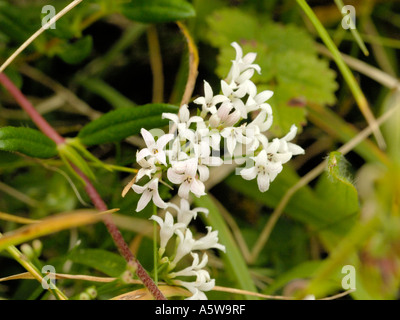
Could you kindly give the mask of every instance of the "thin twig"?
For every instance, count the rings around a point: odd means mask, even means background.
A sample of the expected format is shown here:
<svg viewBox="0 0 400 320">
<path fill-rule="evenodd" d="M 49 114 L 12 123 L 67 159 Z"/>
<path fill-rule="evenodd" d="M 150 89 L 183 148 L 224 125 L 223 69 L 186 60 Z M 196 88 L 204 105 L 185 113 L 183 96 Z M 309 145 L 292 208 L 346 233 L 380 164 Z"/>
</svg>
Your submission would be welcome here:
<svg viewBox="0 0 400 320">
<path fill-rule="evenodd" d="M 346 64 L 352 69 L 361 73 L 376 81 L 386 87 L 390 89 L 400 90 L 400 81 L 396 78 L 386 73 L 381 70 L 370 65 L 360 60 L 345 54 L 341 53 L 341 55 Z M 317 50 L 322 54 L 330 58 L 333 58 L 332 53 L 325 47 L 319 44 L 316 45 Z"/>
<path fill-rule="evenodd" d="M 0 190 L 19 200 L 32 207 L 38 207 L 40 203 L 34 199 L 33 199 L 25 194 L 7 185 L 0 181 Z"/>
<path fill-rule="evenodd" d="M 45 31 L 53 24 L 68 12 L 76 6 L 81 2 L 84 0 L 75 0 L 67 6 L 56 15 L 52 18 L 37 31 L 27 40 L 3 63 L 0 68 L 0 73 L 2 73 L 12 62 L 20 53 L 24 50 L 40 35 Z"/>
<path fill-rule="evenodd" d="M 162 293 L 158 288 L 137 259 L 130 251 L 120 232 L 113 221 L 111 215 L 105 215 L 103 220 L 118 249 L 123 256 L 131 265 L 135 265 L 136 269 L 136 273 L 143 283 L 156 300 L 164 300 L 166 299 Z M 0 76 L 0 81 L 9 92 L 17 101 L 20 105 L 29 115 L 34 122 L 42 131 L 45 134 L 59 145 L 65 142 L 64 138 L 60 136 L 38 112 L 22 93 L 8 78 L 5 74 L 1 73 Z M 76 167 L 71 165 L 79 176 L 82 178 L 85 183 L 85 189 L 96 208 L 101 211 L 107 211 L 107 207 L 103 200 L 87 176 Z"/>
<path fill-rule="evenodd" d="M 39 70 L 31 67 L 25 64 L 19 68 L 20 72 L 34 80 L 51 89 L 64 99 L 64 101 L 69 103 L 73 108 L 81 114 L 88 116 L 92 120 L 96 119 L 102 115 L 102 113 L 92 109 L 88 104 L 77 97 L 74 93 L 57 82 Z"/>
</svg>

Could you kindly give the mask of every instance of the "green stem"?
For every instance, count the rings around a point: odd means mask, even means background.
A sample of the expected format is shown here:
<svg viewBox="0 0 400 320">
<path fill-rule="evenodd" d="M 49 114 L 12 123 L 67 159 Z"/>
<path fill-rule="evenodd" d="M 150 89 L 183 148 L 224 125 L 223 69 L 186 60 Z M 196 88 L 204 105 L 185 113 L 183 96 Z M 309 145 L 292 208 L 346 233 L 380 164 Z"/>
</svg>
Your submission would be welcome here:
<svg viewBox="0 0 400 320">
<path fill-rule="evenodd" d="M 156 221 L 153 221 L 153 247 L 154 267 L 154 280 L 156 287 L 158 284 L 158 258 L 157 239 L 158 229 Z M 154 215 L 157 215 L 157 208 L 154 204 L 153 206 L 153 211 Z"/>
</svg>

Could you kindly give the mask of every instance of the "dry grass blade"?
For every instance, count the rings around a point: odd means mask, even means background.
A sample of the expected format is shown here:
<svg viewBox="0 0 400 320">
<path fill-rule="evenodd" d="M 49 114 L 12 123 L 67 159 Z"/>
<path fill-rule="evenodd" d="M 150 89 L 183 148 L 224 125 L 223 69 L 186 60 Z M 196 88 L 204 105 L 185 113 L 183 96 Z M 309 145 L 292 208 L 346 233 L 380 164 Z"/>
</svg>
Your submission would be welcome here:
<svg viewBox="0 0 400 320">
<path fill-rule="evenodd" d="M 85 225 L 94 223 L 102 220 L 104 215 L 118 211 L 118 209 L 115 209 L 102 212 L 91 209 L 87 209 L 83 210 L 78 210 L 71 212 L 61 214 L 44 219 L 37 223 L 22 227 L 16 230 L 4 234 L 0 239 L 0 251 L 10 246 L 15 245 L 49 234 L 63 230 Z"/>
<path fill-rule="evenodd" d="M 11 214 L 0 212 L 0 220 L 10 221 L 22 224 L 27 224 L 38 223 L 39 221 L 40 220 L 35 220 L 22 217 L 13 215 Z"/>
<path fill-rule="evenodd" d="M 61 279 L 78 280 L 96 282 L 105 283 L 109 283 L 114 281 L 118 278 L 108 277 L 101 277 L 85 275 L 80 275 L 62 274 L 58 273 L 53 275 L 57 279 Z M 18 280 L 23 279 L 30 280 L 34 280 L 35 278 L 31 273 L 27 272 L 23 273 L 22 273 L 2 278 L 0 278 L 0 282 L 8 281 L 13 280 Z M 144 284 L 139 280 L 131 279 L 129 283 L 134 284 Z"/>
<path fill-rule="evenodd" d="M 112 300 L 153 300 L 153 298 L 146 288 L 142 288 L 137 290 L 122 294 L 111 299 Z M 168 298 L 168 297 L 179 296 L 186 296 L 188 297 L 192 295 L 188 290 L 179 287 L 162 285 L 158 287 L 163 294 Z"/>
</svg>

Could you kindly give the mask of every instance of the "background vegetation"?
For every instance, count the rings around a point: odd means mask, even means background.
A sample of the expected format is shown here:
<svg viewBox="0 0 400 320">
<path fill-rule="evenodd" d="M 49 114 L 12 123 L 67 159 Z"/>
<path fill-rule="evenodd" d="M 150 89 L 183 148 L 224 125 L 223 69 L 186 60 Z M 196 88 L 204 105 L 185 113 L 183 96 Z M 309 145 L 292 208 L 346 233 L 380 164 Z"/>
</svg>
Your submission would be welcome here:
<svg viewBox="0 0 400 320">
<path fill-rule="evenodd" d="M 320 299 L 342 292 L 343 266 L 354 265 L 356 272 L 356 288 L 344 299 L 398 299 L 400 276 L 400 129 L 399 93 L 400 3 L 394 0 L 345 1 L 356 8 L 356 31 L 342 28 L 341 1 L 295 1 L 161 0 L 141 1 L 84 0 L 28 46 L 4 72 L 63 138 L 79 138 L 80 144 L 63 151 L 39 132 L 29 116 L 20 108 L 11 92 L 0 85 L 0 230 L 3 235 L 17 235 L 9 241 L 0 240 L 0 297 L 6 299 L 48 299 L 56 297 L 106 299 L 140 289 L 144 285 L 126 281 L 126 261 L 119 253 L 104 224 L 96 222 L 92 212 L 76 210 L 93 207 L 81 178 L 65 163 L 72 163 L 88 176 L 109 208 L 120 208 L 112 217 L 129 247 L 150 275 L 153 267 L 151 208 L 140 214 L 134 212 L 139 196 L 131 192 L 121 198 L 122 189 L 135 175 L 135 152 L 143 145 L 137 135 L 141 127 L 164 127 L 160 114 L 167 109 L 175 111 L 180 104 L 198 52 L 198 75 L 192 98 L 202 95 L 203 78 L 219 89 L 219 79 L 227 73 L 235 51 L 229 44 L 235 40 L 248 52 L 255 52 L 263 74 L 253 76 L 258 88 L 276 92 L 270 102 L 274 112 L 273 135 L 283 136 L 294 122 L 301 129 L 296 142 L 307 152 L 288 163 L 266 193 L 260 193 L 255 181 L 246 181 L 235 174 L 232 166 L 213 172 L 207 196 L 196 200 L 196 205 L 211 209 L 206 222 L 219 231 L 220 240 L 227 248 L 226 254 L 213 253 L 208 264 L 219 288 L 207 294 L 210 299 L 250 299 L 280 296 L 303 298 L 310 293 Z M 69 1 L 0 1 L 0 62 L 4 62 L 20 45 L 41 27 L 42 7 L 51 3 L 59 13 Z M 44 275 L 34 274 L 45 265 L 53 265 L 58 273 L 82 276 L 78 279 L 57 279 L 57 286 L 61 293 L 45 291 L 39 282 L 25 279 L 27 271 L 37 279 Z M 27 239 L 15 231 L 28 221 L 19 218 L 35 220 L 53 217 L 60 212 L 70 212 L 59 228 L 56 221 L 48 220 L 48 228 L 41 234 L 36 228 Z M 127 127 L 115 129 L 103 115 L 116 110 Z M 138 106 L 164 102 L 148 113 Z M 202 221 L 197 219 L 196 232 L 205 232 Z M 170 288 L 169 297 L 181 294 Z M 245 290 L 235 292 L 226 288 Z"/>
</svg>

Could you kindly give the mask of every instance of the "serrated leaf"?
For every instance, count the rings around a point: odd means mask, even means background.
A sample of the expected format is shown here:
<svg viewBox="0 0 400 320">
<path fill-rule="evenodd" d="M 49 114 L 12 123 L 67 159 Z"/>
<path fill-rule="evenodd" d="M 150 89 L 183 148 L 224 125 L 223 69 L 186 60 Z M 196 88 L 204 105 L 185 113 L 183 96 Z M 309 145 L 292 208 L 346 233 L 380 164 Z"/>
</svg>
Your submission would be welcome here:
<svg viewBox="0 0 400 320">
<path fill-rule="evenodd" d="M 161 115 L 165 112 L 174 113 L 178 112 L 178 107 L 166 104 L 149 104 L 143 106 L 132 108 L 122 108 L 108 113 L 85 126 L 78 135 L 79 138 L 83 144 L 88 146 L 100 144 L 120 141 L 130 136 L 140 133 L 141 128 L 150 129 L 161 127 L 168 124 L 168 120 L 162 119 Z"/>
<path fill-rule="evenodd" d="M 145 23 L 158 23 L 171 22 L 186 19 L 195 16 L 195 12 L 193 6 L 185 0 L 134 0 L 122 6 L 122 13 L 129 19 Z"/>
<path fill-rule="evenodd" d="M 56 50 L 59 57 L 65 62 L 69 64 L 77 64 L 81 62 L 90 55 L 93 45 L 93 38 L 89 35 L 79 39 L 75 42 L 71 43 L 65 42 L 60 45 Z"/>
<path fill-rule="evenodd" d="M 279 59 L 276 59 L 277 65 L 277 69 L 276 78 L 281 88 L 289 92 L 294 99 L 300 96 L 305 98 L 306 102 L 310 102 L 322 104 L 332 104 L 336 101 L 334 93 L 337 89 L 337 85 L 334 80 L 336 75 L 334 71 L 329 68 L 328 61 L 319 59 L 314 55 L 307 54 L 301 52 L 289 51 L 279 55 Z"/>
<path fill-rule="evenodd" d="M 117 277 L 121 275 L 126 269 L 126 261 L 120 255 L 100 249 L 79 249 L 73 251 L 68 255 L 68 259 L 74 262 L 93 268 L 102 272 L 112 277 Z"/>
<path fill-rule="evenodd" d="M 0 150 L 12 152 L 19 152 L 26 155 L 31 157 L 42 158 L 49 158 L 53 157 L 57 155 L 57 147 L 54 141 L 49 138 L 37 130 L 29 128 L 17 127 L 4 127 L 0 129 Z"/>
</svg>

